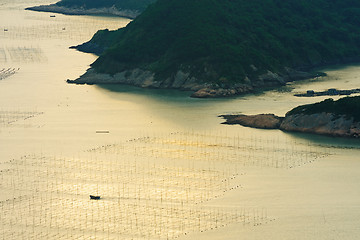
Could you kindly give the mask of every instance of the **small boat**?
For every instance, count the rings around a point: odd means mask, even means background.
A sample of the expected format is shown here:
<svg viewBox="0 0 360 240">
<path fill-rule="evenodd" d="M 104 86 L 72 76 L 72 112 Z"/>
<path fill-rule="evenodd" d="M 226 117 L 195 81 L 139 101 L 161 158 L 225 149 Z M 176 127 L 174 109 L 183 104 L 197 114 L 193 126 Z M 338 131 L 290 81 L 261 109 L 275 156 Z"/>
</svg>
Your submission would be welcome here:
<svg viewBox="0 0 360 240">
<path fill-rule="evenodd" d="M 54 15 L 50 15 L 50 17 L 57 17 Z"/>
<path fill-rule="evenodd" d="M 9 30 L 5 28 L 4 31 L 8 31 Z"/>
<path fill-rule="evenodd" d="M 99 130 L 95 132 L 98 134 L 107 134 L 110 132 L 107 130 Z"/>
<path fill-rule="evenodd" d="M 100 200 L 100 196 L 90 195 L 90 199 L 95 200 Z"/>
</svg>

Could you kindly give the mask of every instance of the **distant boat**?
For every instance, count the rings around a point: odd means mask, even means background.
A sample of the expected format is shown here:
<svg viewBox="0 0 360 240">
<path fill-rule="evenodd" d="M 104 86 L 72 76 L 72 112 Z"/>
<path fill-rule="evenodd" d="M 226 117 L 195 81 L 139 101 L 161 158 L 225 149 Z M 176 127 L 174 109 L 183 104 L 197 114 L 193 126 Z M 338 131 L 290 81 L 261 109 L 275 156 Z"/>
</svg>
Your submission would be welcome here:
<svg viewBox="0 0 360 240">
<path fill-rule="evenodd" d="M 50 17 L 57 17 L 54 15 L 50 15 Z"/>
<path fill-rule="evenodd" d="M 90 199 L 95 200 L 99 200 L 100 198 L 100 196 L 98 196 L 90 195 Z"/>
<path fill-rule="evenodd" d="M 106 134 L 110 132 L 107 130 L 99 130 L 95 132 L 98 134 Z"/>
</svg>

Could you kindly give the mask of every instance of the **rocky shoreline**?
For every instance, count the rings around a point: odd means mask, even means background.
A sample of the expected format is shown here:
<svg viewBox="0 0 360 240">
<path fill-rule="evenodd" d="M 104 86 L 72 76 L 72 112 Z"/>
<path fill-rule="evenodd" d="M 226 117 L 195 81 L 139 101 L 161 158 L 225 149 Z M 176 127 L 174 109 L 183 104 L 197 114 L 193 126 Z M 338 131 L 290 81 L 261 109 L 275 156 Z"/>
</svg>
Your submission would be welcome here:
<svg viewBox="0 0 360 240">
<path fill-rule="evenodd" d="M 282 121 L 283 121 L 283 117 L 279 117 L 273 114 L 261 114 L 257 115 L 223 115 L 219 116 L 222 117 L 227 121 L 223 124 L 235 125 L 233 124 L 239 124 L 243 126 L 256 128 L 265 129 L 279 129 Z"/>
<path fill-rule="evenodd" d="M 215 98 L 236 96 L 254 92 L 266 88 L 272 88 L 286 85 L 287 82 L 316 78 L 327 74 L 320 72 L 310 72 L 297 70 L 285 67 L 281 73 L 276 73 L 269 71 L 250 80 L 247 76 L 241 83 L 231 84 L 223 84 L 209 83 L 205 82 L 180 69 L 170 77 L 160 80 L 155 78 L 155 74 L 149 71 L 140 69 L 139 68 L 127 70 L 113 75 L 101 73 L 97 73 L 95 69 L 91 68 L 84 74 L 77 79 L 73 80 L 67 80 L 68 83 L 77 84 L 126 84 L 146 88 L 173 89 L 192 91 L 191 97 L 198 98 Z M 97 54 L 98 56 L 102 54 L 106 48 L 90 40 L 80 45 L 69 47 L 82 52 Z"/>
<path fill-rule="evenodd" d="M 333 88 L 332 88 L 325 91 L 321 91 L 317 92 L 312 90 L 308 90 L 306 93 L 294 94 L 294 96 L 301 97 L 308 97 L 325 96 L 341 96 L 343 95 L 348 96 L 352 94 L 355 94 L 360 93 L 360 88 L 356 89 L 344 90 L 340 90 Z"/>
<path fill-rule="evenodd" d="M 296 114 L 283 117 L 279 117 L 273 114 L 245 115 L 220 115 L 227 121 L 222 124 L 239 124 L 243 126 L 265 129 L 279 129 L 286 132 L 295 132 L 310 133 L 337 137 L 360 138 L 360 122 L 343 115 L 339 116 L 332 113 L 327 113 L 323 112 L 308 115 L 304 114 Z"/>
<path fill-rule="evenodd" d="M 49 5 L 45 5 L 30 7 L 29 7 L 24 10 L 29 10 L 41 12 L 45 12 L 58 13 L 68 15 L 100 15 L 115 16 L 128 18 L 133 19 L 138 16 L 141 12 L 139 11 L 124 9 L 125 10 L 120 10 L 113 6 L 114 7 L 106 8 L 94 8 L 90 9 L 80 8 L 68 8 L 56 5 L 57 4 L 51 4 Z"/>
<path fill-rule="evenodd" d="M 76 84 L 126 84 L 146 88 L 173 89 L 192 91 L 191 97 L 198 98 L 210 98 L 229 97 L 253 92 L 257 89 L 268 87 L 273 87 L 282 86 L 291 81 L 313 78 L 320 76 L 323 73 L 310 73 L 287 69 L 285 74 L 280 75 L 269 71 L 265 74 L 259 76 L 258 78 L 251 81 L 249 79 L 245 79 L 244 83 L 235 84 L 231 85 L 227 84 L 221 85 L 213 83 L 205 83 L 185 72 L 179 69 L 172 77 L 160 80 L 155 78 L 155 74 L 149 71 L 143 70 L 138 68 L 117 73 L 113 75 L 102 73 L 97 73 L 94 68 L 89 68 L 85 74 L 74 80 L 67 80 L 67 83 Z M 91 46 L 93 51 L 98 46 Z"/>
</svg>

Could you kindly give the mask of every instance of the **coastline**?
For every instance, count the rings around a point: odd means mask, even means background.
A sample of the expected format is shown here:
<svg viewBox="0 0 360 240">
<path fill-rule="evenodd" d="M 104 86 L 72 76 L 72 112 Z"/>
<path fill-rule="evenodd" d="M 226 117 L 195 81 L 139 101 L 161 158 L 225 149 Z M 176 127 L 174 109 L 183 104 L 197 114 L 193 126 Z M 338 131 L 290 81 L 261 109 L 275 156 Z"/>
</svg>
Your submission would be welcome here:
<svg viewBox="0 0 360 240">
<path fill-rule="evenodd" d="M 141 11 L 129 10 L 118 10 L 118 9 L 114 7 L 106 8 L 89 9 L 79 8 L 68 8 L 59 6 L 55 4 L 52 4 L 48 5 L 43 5 L 25 8 L 25 10 L 29 10 L 34 11 L 43 12 L 58 13 L 68 15 L 99 15 L 112 16 L 123 17 L 131 19 L 133 19 L 139 15 Z"/>
<path fill-rule="evenodd" d="M 196 98 L 215 98 L 232 97 L 256 92 L 268 88 L 274 88 L 283 86 L 290 82 L 301 80 L 311 79 L 322 76 L 327 76 L 322 72 L 311 72 L 312 68 L 308 68 L 302 67 L 302 70 L 296 70 L 284 66 L 284 70 L 280 73 L 273 72 L 269 70 L 265 73 L 251 79 L 247 77 L 241 83 L 227 84 L 221 84 L 206 82 L 193 76 L 189 73 L 179 68 L 172 76 L 165 79 L 157 79 L 154 72 L 137 68 L 128 70 L 112 75 L 105 73 L 97 73 L 94 68 L 89 68 L 85 73 L 75 80 L 68 79 L 66 83 L 75 84 L 125 84 L 145 88 L 171 89 L 175 89 L 188 91 L 192 91 L 191 97 Z M 91 53 L 100 56 L 107 48 L 90 40 L 77 46 L 69 47 L 85 53 Z"/>
<path fill-rule="evenodd" d="M 305 93 L 294 94 L 294 96 L 299 97 L 308 97 L 327 96 L 348 96 L 354 94 L 360 93 L 360 88 L 355 89 L 341 90 L 333 88 L 323 91 L 317 91 L 309 90 Z"/>
<path fill-rule="evenodd" d="M 304 114 L 287 115 L 284 117 L 279 117 L 273 114 L 245 115 L 219 115 L 226 120 L 223 124 L 233 125 L 237 124 L 248 127 L 264 129 L 278 129 L 287 132 L 294 132 L 309 133 L 334 137 L 353 138 L 360 139 L 360 122 L 354 120 L 354 118 L 349 118 L 344 115 L 338 115 L 331 113 L 322 112 L 308 115 Z"/>
<path fill-rule="evenodd" d="M 77 79 L 73 80 L 67 80 L 68 83 L 77 84 L 100 84 L 107 83 L 114 84 L 118 83 L 131 85 L 146 88 L 175 89 L 193 91 L 191 97 L 198 98 L 211 98 L 230 97 L 237 96 L 264 90 L 264 89 L 280 87 L 286 85 L 286 83 L 302 80 L 313 79 L 319 77 L 326 76 L 325 72 L 319 72 L 319 69 L 339 65 L 355 63 L 359 62 L 360 58 L 348 58 L 324 63 L 319 63 L 312 66 L 301 66 L 295 69 L 284 67 L 284 70 L 280 73 L 268 71 L 266 73 L 251 79 L 246 77 L 242 83 L 234 84 L 223 84 L 207 83 L 200 80 L 181 70 L 174 72 L 173 76 L 166 79 L 155 81 L 155 74 L 145 70 L 137 69 L 132 69 L 113 75 L 101 73 L 96 73 L 95 69 L 91 68 L 84 74 Z M 92 53 L 99 56 L 106 50 L 106 47 L 90 41 L 79 45 L 69 47 L 85 53 Z M 153 75 L 150 81 L 143 81 L 132 74 L 141 71 Z M 341 95 L 348 95 L 349 91 L 347 90 L 344 91 L 338 90 Z M 120 75 L 124 75 L 120 79 L 116 78 Z M 300 94 L 308 96 L 308 93 Z M 318 94 L 315 91 L 314 96 Z M 318 95 L 327 95 L 322 93 Z M 333 89 L 329 89 L 326 93 Z M 330 96 L 335 94 L 327 94 Z"/>
<path fill-rule="evenodd" d="M 213 98 L 230 97 L 242 95 L 250 93 L 266 88 L 270 88 L 283 86 L 288 82 L 314 78 L 325 75 L 322 73 L 311 73 L 298 71 L 286 68 L 286 73 L 281 75 L 270 71 L 257 77 L 258 78 L 251 80 L 246 78 L 245 83 L 230 84 L 222 85 L 214 83 L 207 83 L 200 80 L 181 70 L 178 70 L 173 76 L 160 80 L 155 78 L 155 73 L 137 68 L 136 69 L 128 70 L 112 75 L 104 73 L 97 73 L 95 69 L 90 68 L 80 77 L 74 80 L 67 79 L 67 83 L 74 84 L 126 84 L 144 88 L 173 89 L 192 91 L 191 97 L 198 98 Z M 95 49 L 97 46 L 91 46 Z"/>
</svg>

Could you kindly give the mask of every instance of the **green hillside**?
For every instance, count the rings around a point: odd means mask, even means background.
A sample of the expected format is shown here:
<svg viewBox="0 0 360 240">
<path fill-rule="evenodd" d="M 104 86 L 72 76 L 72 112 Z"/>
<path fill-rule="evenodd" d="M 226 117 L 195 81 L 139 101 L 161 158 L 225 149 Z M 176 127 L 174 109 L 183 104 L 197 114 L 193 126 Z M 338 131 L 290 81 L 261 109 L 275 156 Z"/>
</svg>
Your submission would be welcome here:
<svg viewBox="0 0 360 240">
<path fill-rule="evenodd" d="M 336 101 L 330 98 L 318 103 L 311 104 L 299 106 L 293 109 L 285 115 L 288 116 L 298 114 L 304 114 L 309 115 L 324 112 L 328 113 L 332 113 L 336 115 L 344 115 L 348 117 L 353 117 L 355 121 L 360 121 L 360 96 L 355 97 L 348 97 L 342 98 Z"/>
<path fill-rule="evenodd" d="M 143 11 L 149 4 L 155 1 L 156 0 L 60 0 L 62 1 L 56 3 L 56 5 L 64 7 L 73 8 L 82 7 L 86 9 L 96 8 L 109 7 L 115 6 L 118 9 L 126 9 Z"/>
<path fill-rule="evenodd" d="M 358 60 L 360 55 L 360 1 L 348 0 L 296 0 L 203 0 L 199 1 L 189 0 L 159 0 L 151 5 L 138 17 L 125 28 L 113 32 L 107 31 L 99 31 L 89 43 L 108 49 L 91 66 L 98 72 L 112 74 L 126 70 L 137 68 L 154 72 L 158 80 L 173 76 L 179 70 L 189 73 L 201 82 L 231 83 L 244 83 L 249 84 L 249 78 L 252 82 L 260 75 L 270 71 L 284 75 L 285 67 L 296 69 L 308 69 L 315 66 Z"/>
</svg>

